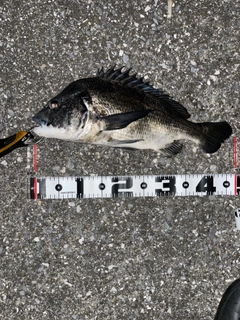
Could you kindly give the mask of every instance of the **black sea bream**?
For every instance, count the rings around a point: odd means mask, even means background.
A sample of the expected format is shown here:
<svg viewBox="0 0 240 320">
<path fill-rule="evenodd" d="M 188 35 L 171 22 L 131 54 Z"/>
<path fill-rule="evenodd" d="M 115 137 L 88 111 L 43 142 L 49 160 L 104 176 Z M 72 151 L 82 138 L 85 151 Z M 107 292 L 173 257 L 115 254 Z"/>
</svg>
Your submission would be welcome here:
<svg viewBox="0 0 240 320">
<path fill-rule="evenodd" d="M 130 69 L 123 72 L 121 68 L 117 69 L 111 68 L 105 72 L 102 67 L 95 77 L 80 79 L 71 83 L 60 93 L 50 100 L 44 108 L 32 118 L 40 125 L 32 130 L 38 135 L 47 138 L 52 138 L 113 147 L 160 150 L 167 154 L 176 154 L 181 151 L 182 144 L 179 140 L 190 140 L 196 143 L 207 153 L 215 153 L 220 147 L 222 142 L 232 134 L 231 126 L 226 122 L 215 122 L 193 123 L 187 119 L 191 116 L 182 105 L 172 99 L 160 89 L 156 89 L 141 79 L 129 74 Z"/>
</svg>

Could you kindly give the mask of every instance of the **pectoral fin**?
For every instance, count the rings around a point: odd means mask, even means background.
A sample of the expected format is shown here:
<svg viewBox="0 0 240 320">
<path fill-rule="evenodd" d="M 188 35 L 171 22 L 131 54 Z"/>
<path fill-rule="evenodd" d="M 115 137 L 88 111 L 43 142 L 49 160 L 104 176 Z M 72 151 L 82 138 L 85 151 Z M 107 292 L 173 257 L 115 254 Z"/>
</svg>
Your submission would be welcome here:
<svg viewBox="0 0 240 320">
<path fill-rule="evenodd" d="M 103 121 L 104 125 L 102 130 L 108 131 L 109 130 L 115 130 L 124 128 L 130 124 L 132 122 L 140 119 L 143 118 L 149 114 L 153 110 L 140 110 L 138 111 L 130 112 L 115 114 L 99 118 L 100 121 Z"/>
</svg>

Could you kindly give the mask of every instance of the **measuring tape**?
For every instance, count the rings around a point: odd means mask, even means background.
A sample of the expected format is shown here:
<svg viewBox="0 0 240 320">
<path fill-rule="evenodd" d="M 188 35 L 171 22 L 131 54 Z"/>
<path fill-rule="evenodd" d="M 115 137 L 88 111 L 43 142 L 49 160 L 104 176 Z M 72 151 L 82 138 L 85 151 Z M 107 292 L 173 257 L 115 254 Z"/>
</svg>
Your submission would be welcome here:
<svg viewBox="0 0 240 320">
<path fill-rule="evenodd" d="M 145 197 L 180 196 L 202 196 L 219 195 L 224 196 L 228 195 L 238 196 L 240 193 L 240 175 L 232 174 L 216 174 L 212 175 L 196 174 L 189 174 L 187 175 L 151 175 L 129 176 L 95 176 L 73 177 L 33 177 L 29 179 L 29 195 L 30 199 L 48 199 L 105 198 L 111 198 L 124 197 L 128 198 Z M 237 229 L 240 230 L 240 207 L 234 211 Z"/>
<path fill-rule="evenodd" d="M 107 198 L 126 197 L 130 198 L 137 197 L 150 197 L 173 196 L 190 196 L 219 195 L 223 196 L 228 195 L 240 195 L 240 175 L 234 174 L 183 174 L 181 175 L 159 175 L 103 176 L 66 177 L 31 177 L 29 181 L 29 195 L 30 199 L 48 199 L 81 198 Z M 234 136 L 234 169 L 238 168 L 237 157 L 237 140 Z M 34 145 L 33 152 L 33 162 L 34 172 L 37 172 L 37 154 L 36 145 Z"/>
<path fill-rule="evenodd" d="M 198 196 L 221 195 L 221 196 L 232 195 L 236 196 L 240 194 L 240 175 L 232 174 L 215 174 L 211 175 L 201 174 L 185 174 L 183 175 L 152 175 L 118 176 L 94 176 L 72 177 L 35 177 L 29 179 L 29 195 L 30 199 L 48 199 L 81 198 L 107 198 L 126 197 L 130 198 L 141 197 L 183 196 Z"/>
<path fill-rule="evenodd" d="M 62 199 L 66 198 L 70 199 L 83 198 L 110 198 L 125 197 L 129 198 L 144 197 L 179 196 L 185 196 L 234 195 L 236 196 L 240 194 L 240 175 L 234 174 L 184 174 L 180 175 L 148 175 L 114 176 L 94 176 L 72 177 L 31 177 L 29 180 L 29 199 Z M 33 156 L 34 171 L 36 174 L 37 168 L 37 154 L 36 145 L 34 145 Z M 234 168 L 237 169 L 237 142 L 234 136 Z"/>
</svg>

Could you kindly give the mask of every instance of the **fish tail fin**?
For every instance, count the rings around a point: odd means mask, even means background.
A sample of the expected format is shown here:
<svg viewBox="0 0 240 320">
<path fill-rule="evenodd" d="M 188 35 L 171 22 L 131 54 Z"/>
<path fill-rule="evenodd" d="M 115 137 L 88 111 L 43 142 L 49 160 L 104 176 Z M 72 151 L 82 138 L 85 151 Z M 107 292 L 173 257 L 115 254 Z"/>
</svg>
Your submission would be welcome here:
<svg viewBox="0 0 240 320">
<path fill-rule="evenodd" d="M 212 122 L 198 123 L 201 129 L 202 135 L 200 139 L 200 145 L 205 153 L 213 153 L 217 151 L 220 147 L 223 142 L 228 138 L 229 138 L 232 133 L 232 129 L 230 125 L 225 121 L 221 122 Z"/>
</svg>

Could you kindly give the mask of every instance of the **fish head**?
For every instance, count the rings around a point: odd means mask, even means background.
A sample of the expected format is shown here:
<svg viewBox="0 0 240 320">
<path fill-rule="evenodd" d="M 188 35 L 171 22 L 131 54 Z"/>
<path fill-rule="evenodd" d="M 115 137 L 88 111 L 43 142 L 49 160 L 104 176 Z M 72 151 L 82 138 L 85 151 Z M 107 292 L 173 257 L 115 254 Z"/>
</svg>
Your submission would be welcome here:
<svg viewBox="0 0 240 320">
<path fill-rule="evenodd" d="M 88 119 L 88 112 L 89 96 L 82 91 L 77 93 L 67 94 L 60 94 L 49 101 L 44 108 L 34 115 L 32 119 L 39 125 L 33 128 L 33 132 L 40 136 L 48 138 L 55 138 L 63 140 L 77 140 L 84 132 L 85 127 Z"/>
</svg>

